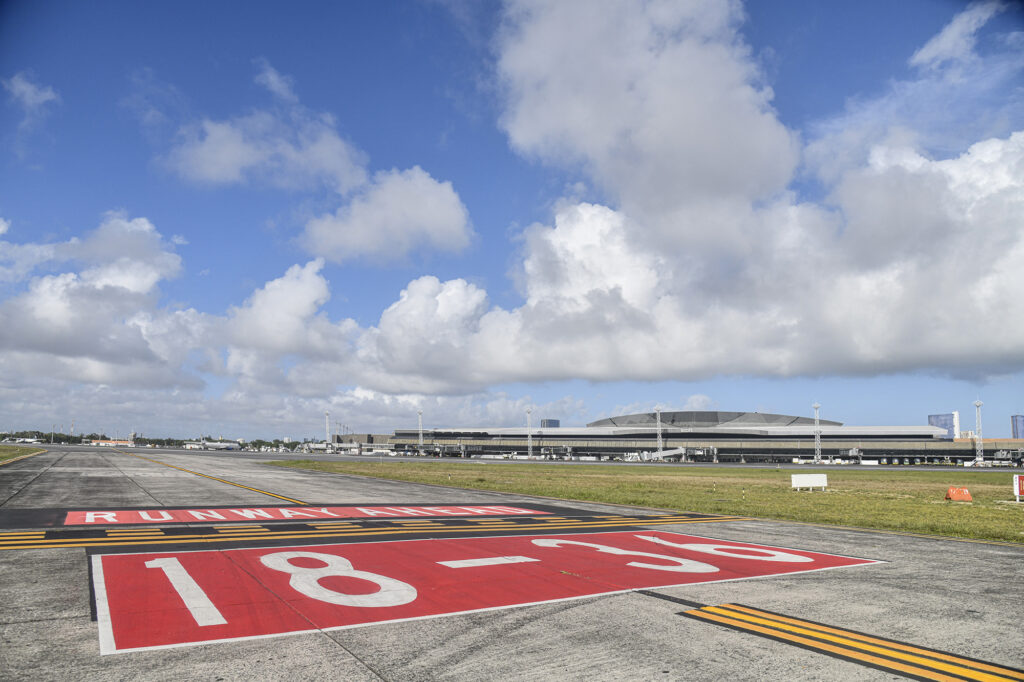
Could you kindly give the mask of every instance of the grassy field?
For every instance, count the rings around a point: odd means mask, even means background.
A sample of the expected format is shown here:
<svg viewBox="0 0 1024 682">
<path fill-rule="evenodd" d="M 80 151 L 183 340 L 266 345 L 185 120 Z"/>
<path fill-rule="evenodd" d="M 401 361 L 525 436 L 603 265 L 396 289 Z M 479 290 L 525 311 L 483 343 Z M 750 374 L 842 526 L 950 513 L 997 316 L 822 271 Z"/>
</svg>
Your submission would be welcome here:
<svg viewBox="0 0 1024 682">
<path fill-rule="evenodd" d="M 322 462 L 305 460 L 280 462 L 276 465 L 409 481 L 594 502 L 605 502 L 697 512 L 735 515 L 1024 543 L 1024 503 L 1013 504 L 1012 471 L 942 471 L 838 469 L 827 471 L 829 486 L 827 492 L 794 492 L 790 487 L 791 469 L 734 468 L 692 468 L 685 466 L 572 466 L 529 463 L 403 462 Z M 974 503 L 951 503 L 943 500 L 949 486 L 968 487 Z"/>
<path fill-rule="evenodd" d="M 0 462 L 37 451 L 40 448 L 18 446 L 0 445 Z"/>
</svg>

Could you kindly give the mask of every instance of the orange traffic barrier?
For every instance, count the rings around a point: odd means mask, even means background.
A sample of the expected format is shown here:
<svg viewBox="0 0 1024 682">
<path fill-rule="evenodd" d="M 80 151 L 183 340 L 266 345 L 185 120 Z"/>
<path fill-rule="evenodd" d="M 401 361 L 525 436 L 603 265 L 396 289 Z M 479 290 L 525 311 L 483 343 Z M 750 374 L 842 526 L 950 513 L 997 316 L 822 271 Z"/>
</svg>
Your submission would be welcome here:
<svg viewBox="0 0 1024 682">
<path fill-rule="evenodd" d="M 972 502 L 972 497 L 967 488 L 950 487 L 945 496 L 945 500 Z"/>
</svg>

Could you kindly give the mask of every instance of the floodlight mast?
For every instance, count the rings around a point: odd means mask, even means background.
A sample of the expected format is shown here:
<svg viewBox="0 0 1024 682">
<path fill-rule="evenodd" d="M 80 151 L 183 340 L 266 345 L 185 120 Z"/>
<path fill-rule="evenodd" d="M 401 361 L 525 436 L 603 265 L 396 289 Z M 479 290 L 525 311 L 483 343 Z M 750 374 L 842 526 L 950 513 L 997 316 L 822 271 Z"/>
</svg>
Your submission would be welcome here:
<svg viewBox="0 0 1024 682">
<path fill-rule="evenodd" d="M 982 436 L 982 429 L 981 408 L 984 402 L 977 400 L 973 403 L 976 408 L 976 421 L 975 444 L 975 464 L 977 465 L 982 463 L 984 459 L 984 448 Z"/>
<path fill-rule="evenodd" d="M 527 434 L 528 454 L 528 458 L 532 460 L 533 453 L 532 434 L 532 425 L 531 420 L 532 408 L 526 408 L 527 426 Z"/>
<path fill-rule="evenodd" d="M 661 409 L 656 407 L 655 412 L 656 416 L 657 432 L 657 450 L 660 454 L 663 449 L 662 427 L 661 416 Z"/>
<path fill-rule="evenodd" d="M 329 417 L 329 411 L 325 411 L 325 432 L 326 436 L 325 443 L 325 453 L 331 448 L 331 435 Z"/>
<path fill-rule="evenodd" d="M 417 410 L 418 418 L 418 445 L 419 455 L 422 456 L 424 455 L 423 422 L 422 421 L 422 410 Z"/>
<path fill-rule="evenodd" d="M 815 402 L 812 406 L 814 410 L 814 415 L 815 424 L 814 435 L 815 451 L 814 460 L 815 464 L 821 464 L 821 434 L 819 418 L 819 410 L 821 406 L 819 403 Z"/>
</svg>

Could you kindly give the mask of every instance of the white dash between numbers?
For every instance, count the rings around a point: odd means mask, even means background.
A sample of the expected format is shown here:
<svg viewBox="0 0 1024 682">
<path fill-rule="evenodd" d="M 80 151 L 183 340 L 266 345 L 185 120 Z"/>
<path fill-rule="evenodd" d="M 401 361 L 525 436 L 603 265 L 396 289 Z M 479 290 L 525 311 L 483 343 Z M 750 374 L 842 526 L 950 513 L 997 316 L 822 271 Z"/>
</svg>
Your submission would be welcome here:
<svg viewBox="0 0 1024 682">
<path fill-rule="evenodd" d="M 465 568 L 518 563 L 522 563 L 539 561 L 539 559 L 521 556 L 499 556 L 493 557 L 448 561 L 439 561 L 438 564 L 452 568 Z"/>
</svg>

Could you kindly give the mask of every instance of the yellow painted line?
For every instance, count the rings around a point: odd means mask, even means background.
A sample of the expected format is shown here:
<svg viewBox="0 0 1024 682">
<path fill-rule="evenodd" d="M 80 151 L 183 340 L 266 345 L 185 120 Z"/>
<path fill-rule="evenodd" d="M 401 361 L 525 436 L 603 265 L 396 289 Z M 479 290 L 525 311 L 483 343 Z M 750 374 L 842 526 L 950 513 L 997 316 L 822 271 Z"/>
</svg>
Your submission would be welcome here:
<svg viewBox="0 0 1024 682">
<path fill-rule="evenodd" d="M 1023 679 L 1020 672 L 992 664 L 978 662 L 942 652 L 935 652 L 918 647 L 889 641 L 831 627 L 730 604 L 709 606 L 686 613 L 745 630 L 755 631 L 816 649 L 829 651 L 859 661 L 865 660 L 878 665 L 936 679 L 951 679 L 946 674 L 983 682 L 1000 682 Z M 886 656 L 897 661 L 877 657 Z"/>
<path fill-rule="evenodd" d="M 989 663 L 973 660 L 947 653 L 923 648 L 908 644 L 862 634 L 842 629 L 771 613 L 736 604 L 724 604 L 721 608 L 763 617 L 777 622 L 798 625 L 825 633 L 830 633 L 857 640 L 911 653 L 918 653 L 924 656 L 996 673 L 1007 677 L 1011 679 L 1024 680 L 1024 672 Z"/>
<path fill-rule="evenodd" d="M 46 450 L 41 450 L 34 452 L 1 461 L 0 462 L 0 466 L 2 466 L 16 462 L 37 455 L 47 452 Z"/>
<path fill-rule="evenodd" d="M 254 529 L 254 528 L 231 529 L 225 528 L 217 529 L 218 533 L 231 535 L 234 534 L 261 533 L 266 533 L 273 532 L 272 530 L 265 528 Z"/>
<path fill-rule="evenodd" d="M 130 528 L 109 528 L 104 530 L 109 534 L 128 533 L 151 532 L 163 532 L 164 529 L 159 527 L 132 527 Z"/>
<path fill-rule="evenodd" d="M 740 614 L 716 607 L 706 607 L 705 611 L 729 617 L 736 621 L 744 621 L 801 635 L 811 636 L 846 648 L 851 656 L 859 657 L 861 651 L 874 654 L 896 658 L 916 666 L 929 668 L 943 672 L 985 682 L 996 682 L 1010 678 L 968 669 L 961 665 L 953 664 L 907 653 L 885 646 L 879 646 L 857 641 L 849 637 L 830 634 L 811 628 L 786 624 L 771 619 Z M 738 626 L 743 627 L 742 622 Z"/>
<path fill-rule="evenodd" d="M 747 630 L 764 634 L 768 636 L 810 648 L 833 653 L 841 657 L 893 670 L 897 670 L 921 678 L 943 682 L 957 682 L 963 678 L 944 675 L 936 672 L 865 654 L 857 655 L 849 649 L 786 633 L 770 628 L 749 624 L 701 611 L 689 612 L 694 616 L 705 620 L 722 624 L 741 627 Z"/>
<path fill-rule="evenodd" d="M 289 502 L 300 505 L 308 505 L 308 503 L 252 487 L 229 481 L 174 465 L 166 463 L 122 450 L 116 449 L 114 451 L 157 464 L 202 477 L 237 487 L 266 495 Z"/>
<path fill-rule="evenodd" d="M 312 528 L 329 529 L 361 528 L 363 527 L 357 524 L 345 522 L 327 522 L 325 523 L 319 523 L 309 524 Z"/>
<path fill-rule="evenodd" d="M 250 535 L 238 534 L 202 534 L 155 537 L 150 541 L 126 541 L 130 538 L 83 538 L 63 540 L 59 538 L 15 541 L 0 544 L 0 550 L 39 548 L 51 548 L 117 546 L 147 544 L 185 544 L 219 542 L 249 539 L 255 540 L 379 536 L 413 534 L 422 532 L 422 528 L 408 527 L 407 528 L 342 530 L 334 529 L 319 531 L 292 531 L 270 532 Z M 566 530 L 631 526 L 639 525 L 629 520 L 620 522 L 592 522 L 588 524 L 569 524 L 559 527 Z M 526 533 L 538 530 L 548 530 L 557 526 L 539 524 L 535 526 L 516 525 L 501 529 L 488 528 L 483 530 L 517 530 Z M 447 526 L 437 529 L 446 533 L 481 532 L 481 527 L 475 526 Z M 648 525 L 677 524 L 675 519 L 643 524 Z"/>
</svg>

